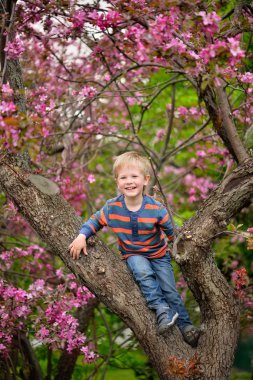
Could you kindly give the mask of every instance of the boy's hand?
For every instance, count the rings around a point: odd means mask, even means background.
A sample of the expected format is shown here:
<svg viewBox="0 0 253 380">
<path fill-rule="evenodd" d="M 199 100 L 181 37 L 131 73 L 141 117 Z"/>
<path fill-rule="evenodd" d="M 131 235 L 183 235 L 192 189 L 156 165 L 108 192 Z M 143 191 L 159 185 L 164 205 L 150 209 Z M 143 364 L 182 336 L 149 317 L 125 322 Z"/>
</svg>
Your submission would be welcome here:
<svg viewBox="0 0 253 380">
<path fill-rule="evenodd" d="M 77 238 L 69 245 L 70 253 L 73 259 L 79 259 L 80 254 L 83 249 L 84 254 L 87 255 L 86 240 L 86 236 L 82 234 L 79 234 Z"/>
</svg>

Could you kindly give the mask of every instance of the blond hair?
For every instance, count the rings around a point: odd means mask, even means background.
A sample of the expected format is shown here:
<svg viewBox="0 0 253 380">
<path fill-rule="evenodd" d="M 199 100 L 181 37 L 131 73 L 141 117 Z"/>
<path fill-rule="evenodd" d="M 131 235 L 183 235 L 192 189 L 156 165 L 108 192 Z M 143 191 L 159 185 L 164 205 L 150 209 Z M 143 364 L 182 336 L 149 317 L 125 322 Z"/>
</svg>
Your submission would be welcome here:
<svg viewBox="0 0 253 380">
<path fill-rule="evenodd" d="M 152 172 L 151 163 L 150 165 L 149 159 L 144 156 L 143 156 L 136 152 L 132 151 L 130 151 L 117 156 L 113 166 L 113 174 L 115 178 L 117 178 L 119 170 L 123 167 L 128 166 L 137 166 L 142 172 L 144 176 L 151 176 Z"/>
</svg>

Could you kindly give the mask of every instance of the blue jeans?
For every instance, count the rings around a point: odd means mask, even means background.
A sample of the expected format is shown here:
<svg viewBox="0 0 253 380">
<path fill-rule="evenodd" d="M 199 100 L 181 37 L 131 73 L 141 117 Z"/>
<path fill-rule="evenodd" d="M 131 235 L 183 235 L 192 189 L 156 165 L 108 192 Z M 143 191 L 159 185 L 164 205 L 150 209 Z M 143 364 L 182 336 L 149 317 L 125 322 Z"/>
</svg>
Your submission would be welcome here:
<svg viewBox="0 0 253 380">
<path fill-rule="evenodd" d="M 187 325 L 192 325 L 191 321 L 180 296 L 176 289 L 174 273 L 171 263 L 171 259 L 168 251 L 163 257 L 156 259 L 150 259 L 150 260 L 143 256 L 131 256 L 127 258 L 127 265 L 145 298 L 149 308 L 155 310 L 157 315 L 165 307 L 169 306 L 173 309 L 178 312 L 179 316 L 176 323 L 181 331 Z"/>
</svg>

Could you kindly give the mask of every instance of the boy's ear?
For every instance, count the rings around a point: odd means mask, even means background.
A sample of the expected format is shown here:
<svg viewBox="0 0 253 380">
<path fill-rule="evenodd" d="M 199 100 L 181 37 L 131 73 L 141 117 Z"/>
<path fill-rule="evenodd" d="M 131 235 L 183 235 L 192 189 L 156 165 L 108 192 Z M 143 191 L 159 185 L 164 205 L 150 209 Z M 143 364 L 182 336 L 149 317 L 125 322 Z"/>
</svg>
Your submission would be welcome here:
<svg viewBox="0 0 253 380">
<path fill-rule="evenodd" d="M 146 184 L 144 185 L 147 185 L 150 179 L 150 175 L 146 175 L 145 178 L 145 180 Z"/>
</svg>

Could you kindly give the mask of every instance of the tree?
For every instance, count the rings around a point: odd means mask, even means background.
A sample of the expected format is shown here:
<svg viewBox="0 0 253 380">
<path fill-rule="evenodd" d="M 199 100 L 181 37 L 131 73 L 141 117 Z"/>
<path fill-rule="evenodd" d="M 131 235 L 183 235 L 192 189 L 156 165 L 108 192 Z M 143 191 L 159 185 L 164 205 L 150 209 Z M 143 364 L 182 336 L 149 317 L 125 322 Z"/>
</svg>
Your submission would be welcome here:
<svg viewBox="0 0 253 380">
<path fill-rule="evenodd" d="M 44 170 L 47 155 L 62 152 L 63 160 L 54 179 L 63 185 L 67 169 L 75 169 L 75 161 L 79 156 L 84 165 L 101 140 L 95 136 L 102 136 L 124 141 L 149 155 L 156 170 L 161 175 L 164 167 L 180 149 L 192 143 L 192 139 L 212 122 L 214 128 L 238 166 L 231 171 L 210 194 L 208 198 L 200 191 L 201 199 L 206 198 L 195 215 L 184 224 L 175 241 L 174 255 L 195 298 L 200 306 L 202 318 L 202 333 L 197 349 L 193 350 L 183 342 L 176 327 L 165 338 L 157 336 L 153 315 L 146 307 L 137 287 L 121 261 L 97 238 L 90 240 L 90 256 L 74 263 L 67 253 L 68 244 L 75 236 L 81 222 L 70 206 L 58 193 L 58 188 L 30 172 L 29 164 L 20 164 L 21 158 L 2 152 L 0 182 L 4 191 L 39 235 L 64 262 L 69 269 L 106 305 L 123 319 L 133 331 L 162 379 L 196 378 L 203 379 L 227 379 L 232 364 L 239 331 L 239 305 L 235 294 L 215 264 L 212 251 L 212 242 L 225 228 L 230 219 L 251 201 L 253 191 L 252 160 L 248 148 L 252 120 L 245 110 L 250 109 L 252 77 L 249 58 L 252 50 L 250 42 L 252 8 L 248 2 L 240 2 L 233 7 L 229 4 L 213 4 L 210 10 L 201 0 L 193 6 L 189 3 L 154 2 L 116 1 L 83 5 L 51 2 L 46 6 L 42 3 L 30 3 L 28 9 L 21 1 L 17 13 L 17 32 L 28 38 L 27 55 L 39 74 L 27 73 L 27 81 L 37 85 L 27 97 L 27 108 L 32 107 L 25 116 L 8 99 L 11 91 L 4 87 L 6 99 L 2 104 L 4 133 L 6 146 L 16 145 L 18 149 L 25 142 L 28 149 L 36 137 L 34 130 L 43 138 L 43 144 L 33 155 L 33 164 Z M 148 137 L 148 123 L 152 108 L 162 92 L 171 97 L 171 102 L 167 107 L 167 127 L 155 130 L 157 142 Z M 194 109 L 196 120 L 190 119 L 190 107 L 176 106 L 177 94 L 185 88 L 190 95 L 194 92 L 200 107 Z M 173 131 L 183 128 L 178 113 L 191 127 L 196 124 L 201 126 L 177 146 Z M 17 59 L 22 49 L 20 40 L 11 38 L 5 49 L 9 60 Z M 152 88 L 151 78 L 156 76 L 159 69 L 166 81 Z M 41 85 L 45 78 L 52 93 L 50 97 Z M 100 101 L 105 93 L 114 97 L 108 104 Z M 72 199 L 74 206 L 79 200 L 66 190 L 65 197 Z M 34 21 L 43 25 L 43 30 L 34 30 Z M 85 170 L 90 183 L 93 179 L 86 165 Z M 74 43 L 77 50 L 68 52 L 67 48 Z M 124 128 L 114 127 L 112 122 L 122 124 Z M 91 52 L 82 51 L 84 42 Z M 73 183 L 78 183 L 79 167 Z M 81 53 L 85 66 L 78 62 Z M 98 148 L 106 151 L 106 145 Z M 122 118 L 117 112 L 122 109 Z M 58 135 L 65 137 L 60 142 Z"/>
</svg>

